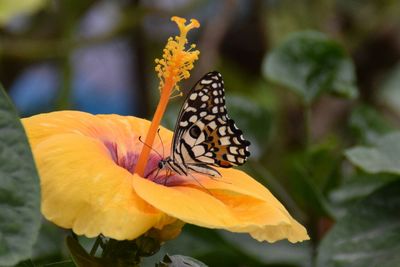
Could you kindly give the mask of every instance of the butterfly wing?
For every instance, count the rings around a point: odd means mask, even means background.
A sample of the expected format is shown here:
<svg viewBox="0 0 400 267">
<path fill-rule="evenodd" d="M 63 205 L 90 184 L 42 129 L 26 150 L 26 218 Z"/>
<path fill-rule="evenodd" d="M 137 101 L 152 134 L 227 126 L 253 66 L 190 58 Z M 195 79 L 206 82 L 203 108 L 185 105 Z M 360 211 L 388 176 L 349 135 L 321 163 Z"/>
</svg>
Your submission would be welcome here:
<svg viewBox="0 0 400 267">
<path fill-rule="evenodd" d="M 206 74 L 203 78 L 199 80 L 189 93 L 183 105 L 179 114 L 174 133 L 172 157 L 176 162 L 182 163 L 189 167 L 197 165 L 199 167 L 209 169 L 208 165 L 212 165 L 227 168 L 245 163 L 249 155 L 249 147 L 250 143 L 244 139 L 242 131 L 237 128 L 233 120 L 228 117 L 227 111 L 225 105 L 225 99 L 223 82 L 221 74 L 215 71 Z"/>
</svg>

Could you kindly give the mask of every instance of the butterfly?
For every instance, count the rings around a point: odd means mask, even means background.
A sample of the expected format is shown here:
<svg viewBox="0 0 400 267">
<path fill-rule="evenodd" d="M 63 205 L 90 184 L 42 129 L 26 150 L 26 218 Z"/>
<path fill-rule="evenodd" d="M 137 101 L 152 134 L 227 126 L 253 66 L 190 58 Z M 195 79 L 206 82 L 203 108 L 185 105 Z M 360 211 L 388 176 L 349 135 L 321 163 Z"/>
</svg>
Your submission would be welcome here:
<svg viewBox="0 0 400 267">
<path fill-rule="evenodd" d="M 222 76 L 219 72 L 214 71 L 206 74 L 201 78 L 189 92 L 180 110 L 175 127 L 170 156 L 159 161 L 158 168 L 186 176 L 191 172 L 203 174 L 213 177 L 221 177 L 221 175 L 213 166 L 227 168 L 234 166 L 241 165 L 245 163 L 250 154 L 249 149 L 250 142 L 244 139 L 242 131 L 235 124 L 233 120 L 229 118 L 225 104 L 224 83 Z"/>
</svg>

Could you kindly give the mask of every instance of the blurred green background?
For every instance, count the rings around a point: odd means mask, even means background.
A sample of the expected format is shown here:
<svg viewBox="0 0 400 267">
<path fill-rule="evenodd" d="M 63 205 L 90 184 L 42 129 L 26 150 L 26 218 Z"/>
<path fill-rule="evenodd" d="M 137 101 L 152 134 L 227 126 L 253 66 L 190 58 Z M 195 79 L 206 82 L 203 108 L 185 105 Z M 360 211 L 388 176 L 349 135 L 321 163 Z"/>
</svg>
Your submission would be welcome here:
<svg viewBox="0 0 400 267">
<path fill-rule="evenodd" d="M 158 81 L 154 68 L 154 59 L 160 57 L 167 38 L 177 34 L 177 27 L 169 18 L 175 15 L 199 20 L 202 28 L 190 32 L 189 39 L 198 45 L 201 54 L 189 80 L 180 85 L 186 91 L 206 72 L 219 70 L 225 79 L 228 112 L 251 142 L 252 157 L 243 169 L 265 185 L 308 230 L 311 240 L 298 244 L 281 241 L 274 244 L 260 243 L 244 235 L 199 228 L 188 225 L 177 239 L 167 243 L 158 254 L 145 260 L 143 266 L 153 266 L 166 253 L 192 256 L 211 266 L 326 267 L 363 266 L 391 267 L 400 266 L 400 183 L 400 134 L 396 132 L 400 124 L 400 2 L 392 0 L 296 0 L 228 0 L 224 1 L 196 0 L 152 0 L 148 1 L 120 0 L 110 1 L 0 0 L 0 80 L 22 117 L 62 109 L 76 109 L 94 113 L 114 113 L 151 118 L 158 100 Z M 69 258 L 64 242 L 65 232 L 46 222 L 42 229 L 33 259 L 39 265 Z M 163 125 L 173 128 L 182 97 L 171 101 Z"/>
</svg>

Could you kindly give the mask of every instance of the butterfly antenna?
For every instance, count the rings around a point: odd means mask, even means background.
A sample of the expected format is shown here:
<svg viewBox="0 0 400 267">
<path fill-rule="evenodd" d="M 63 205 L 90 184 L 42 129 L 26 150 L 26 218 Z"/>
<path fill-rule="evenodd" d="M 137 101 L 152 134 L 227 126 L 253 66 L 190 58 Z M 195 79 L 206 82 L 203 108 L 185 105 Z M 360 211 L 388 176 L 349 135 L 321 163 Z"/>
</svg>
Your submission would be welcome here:
<svg viewBox="0 0 400 267">
<path fill-rule="evenodd" d="M 150 146 L 141 140 L 141 136 L 138 137 L 140 138 L 138 138 L 140 142 L 144 145 L 148 147 L 152 150 L 158 155 L 162 158 L 164 157 L 160 154 L 160 153 Z"/>
<path fill-rule="evenodd" d="M 159 138 L 162 145 L 162 154 L 163 158 L 162 156 L 163 159 L 165 154 L 164 148 L 164 145 L 162 139 L 160 135 L 160 127 L 157 132 L 157 134 Z"/>
<path fill-rule="evenodd" d="M 217 182 L 228 184 L 233 184 L 231 182 L 225 181 L 222 180 L 215 177 L 209 176 L 209 178 Z"/>
<path fill-rule="evenodd" d="M 212 196 L 215 197 L 212 193 L 212 192 L 202 185 L 198 179 L 196 179 L 196 177 L 191 174 L 189 173 L 191 172 L 186 173 L 194 180 L 195 180 L 196 183 L 200 185 L 200 187 L 201 187 L 206 191 Z"/>
<path fill-rule="evenodd" d="M 155 168 L 146 175 L 145 178 L 147 178 L 151 175 L 156 171 L 157 171 L 155 176 L 152 178 L 151 177 L 151 181 L 156 181 L 156 180 L 161 169 L 157 167 Z"/>
</svg>

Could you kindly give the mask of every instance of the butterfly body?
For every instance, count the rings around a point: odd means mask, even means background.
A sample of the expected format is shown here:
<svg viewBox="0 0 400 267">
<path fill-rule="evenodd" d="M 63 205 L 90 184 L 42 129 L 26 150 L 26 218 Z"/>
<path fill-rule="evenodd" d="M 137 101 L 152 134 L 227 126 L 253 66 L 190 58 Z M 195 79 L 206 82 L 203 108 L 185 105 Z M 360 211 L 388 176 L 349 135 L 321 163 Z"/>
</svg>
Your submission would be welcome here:
<svg viewBox="0 0 400 267">
<path fill-rule="evenodd" d="M 225 99 L 223 81 L 220 72 L 210 72 L 203 76 L 190 91 L 181 109 L 176 123 L 171 151 L 171 156 L 161 160 L 158 167 L 182 175 L 187 175 L 191 172 L 199 173 L 207 175 L 211 177 L 221 177 L 220 173 L 210 166 L 228 168 L 234 166 L 241 165 L 245 162 L 250 154 L 249 149 L 250 142 L 244 139 L 242 131 L 237 128 L 233 120 L 229 118 L 225 105 Z"/>
<path fill-rule="evenodd" d="M 205 164 L 187 164 L 179 163 L 175 161 L 170 157 L 168 157 L 159 161 L 158 168 L 161 169 L 166 169 L 169 171 L 176 173 L 180 175 L 188 176 L 189 171 L 190 172 L 195 172 L 204 174 L 213 177 L 221 177 L 220 173 L 216 170 L 210 167 Z"/>
</svg>

